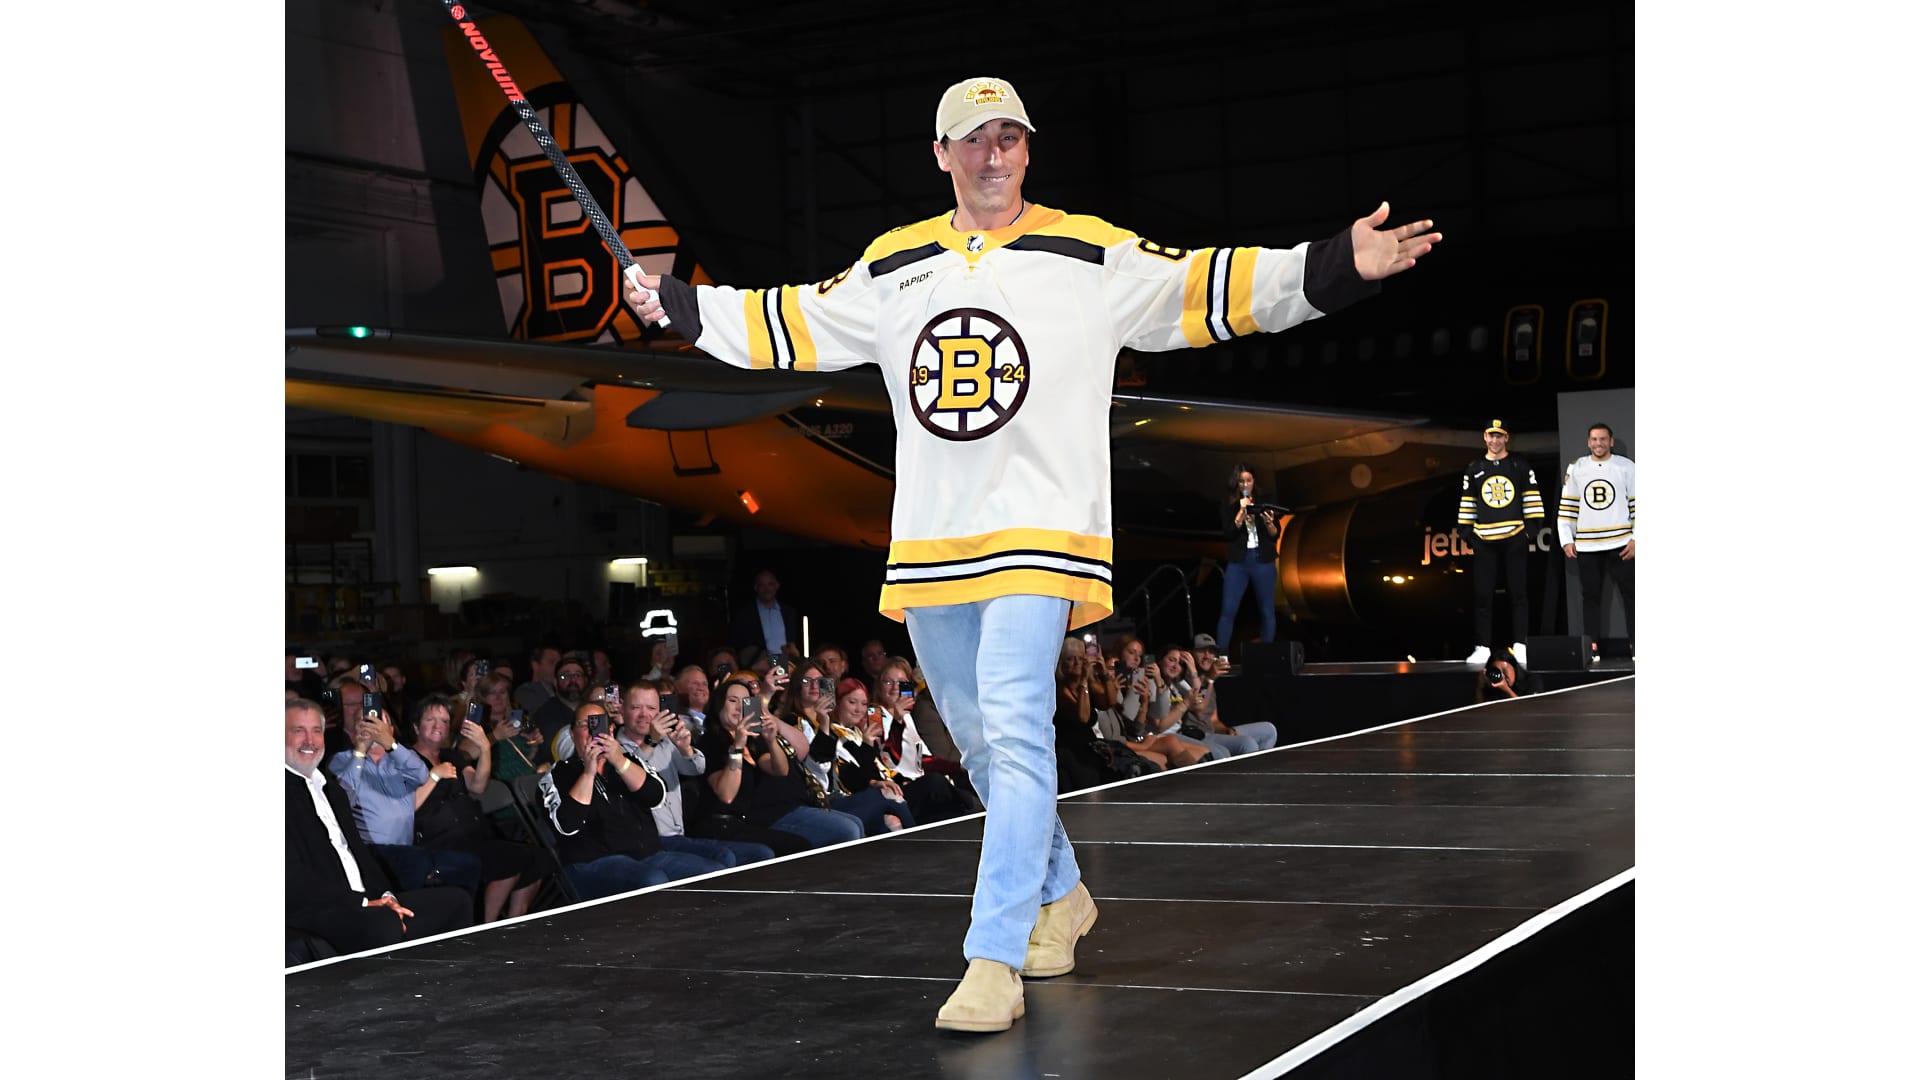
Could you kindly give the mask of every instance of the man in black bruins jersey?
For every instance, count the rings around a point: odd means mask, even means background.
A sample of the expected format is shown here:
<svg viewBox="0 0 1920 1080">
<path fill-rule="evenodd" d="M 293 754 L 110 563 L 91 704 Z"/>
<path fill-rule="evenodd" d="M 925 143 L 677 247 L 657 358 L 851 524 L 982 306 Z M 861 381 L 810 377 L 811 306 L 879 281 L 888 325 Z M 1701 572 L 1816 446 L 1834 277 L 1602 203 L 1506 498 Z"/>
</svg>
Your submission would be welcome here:
<svg viewBox="0 0 1920 1080">
<path fill-rule="evenodd" d="M 1526 667 L 1525 641 L 1529 618 L 1526 567 L 1528 545 L 1526 519 L 1545 520 L 1544 504 L 1533 469 L 1521 458 L 1508 454 L 1510 432 L 1501 419 L 1492 419 L 1482 433 L 1488 452 L 1470 463 L 1464 472 L 1457 524 L 1473 529 L 1476 647 L 1466 660 L 1469 665 L 1482 666 L 1490 660 L 1493 637 L 1493 598 L 1499 576 L 1504 568 L 1514 635 L 1512 651 L 1518 666 Z"/>
</svg>

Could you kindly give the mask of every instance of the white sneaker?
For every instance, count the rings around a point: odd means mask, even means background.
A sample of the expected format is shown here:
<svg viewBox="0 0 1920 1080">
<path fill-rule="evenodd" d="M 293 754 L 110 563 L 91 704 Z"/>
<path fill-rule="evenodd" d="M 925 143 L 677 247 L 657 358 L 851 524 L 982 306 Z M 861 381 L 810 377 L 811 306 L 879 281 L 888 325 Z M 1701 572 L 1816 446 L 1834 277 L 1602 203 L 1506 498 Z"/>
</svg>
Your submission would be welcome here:
<svg viewBox="0 0 1920 1080">
<path fill-rule="evenodd" d="M 1486 646 L 1482 645 L 1476 647 L 1469 655 L 1464 662 L 1470 666 L 1484 666 L 1491 657 L 1490 649 Z"/>
<path fill-rule="evenodd" d="M 1516 666 L 1523 668 L 1527 667 L 1526 648 L 1525 643 L 1515 642 L 1512 646 L 1512 651 L 1515 661 Z"/>
</svg>

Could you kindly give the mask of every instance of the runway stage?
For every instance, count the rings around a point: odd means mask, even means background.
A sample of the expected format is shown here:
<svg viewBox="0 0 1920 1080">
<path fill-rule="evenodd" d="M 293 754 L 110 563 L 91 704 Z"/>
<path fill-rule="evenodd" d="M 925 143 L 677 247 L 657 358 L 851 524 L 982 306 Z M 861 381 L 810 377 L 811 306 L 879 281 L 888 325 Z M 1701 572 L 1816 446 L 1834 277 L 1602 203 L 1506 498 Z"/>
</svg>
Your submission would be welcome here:
<svg viewBox="0 0 1920 1080">
<path fill-rule="evenodd" d="M 1027 1015 L 1002 1035 L 938 1033 L 932 1017 L 958 980 L 980 829 L 977 816 L 366 956 L 294 968 L 286 975 L 286 1074 L 293 1077 L 806 1077 L 1157 1078 L 1631 1075 L 1634 680 L 1628 678 L 1481 706 L 1062 797 L 1060 812 L 1101 915 L 1069 976 L 1026 981 Z"/>
</svg>

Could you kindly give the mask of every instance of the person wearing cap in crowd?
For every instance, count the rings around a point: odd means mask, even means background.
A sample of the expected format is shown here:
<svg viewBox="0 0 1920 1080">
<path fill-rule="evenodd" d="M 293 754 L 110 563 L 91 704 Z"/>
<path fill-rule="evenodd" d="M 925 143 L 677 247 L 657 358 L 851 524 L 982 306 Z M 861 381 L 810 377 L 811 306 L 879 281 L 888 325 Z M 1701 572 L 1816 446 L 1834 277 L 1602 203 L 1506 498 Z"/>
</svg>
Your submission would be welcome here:
<svg viewBox="0 0 1920 1080">
<path fill-rule="evenodd" d="M 1633 460 L 1613 453 L 1614 437 L 1610 425 L 1596 421 L 1587 432 L 1590 455 L 1573 461 L 1567 468 L 1558 514 L 1560 537 L 1566 557 L 1575 561 L 1580 583 L 1583 633 L 1594 640 L 1600 637 L 1603 577 L 1612 579 L 1620 591 L 1624 608 L 1627 638 L 1633 638 L 1634 598 L 1633 587 L 1635 544 L 1633 534 L 1635 515 L 1635 466 Z"/>
<path fill-rule="evenodd" d="M 1544 504 L 1535 474 L 1525 460 L 1508 452 L 1510 431 L 1502 419 L 1492 419 L 1483 431 L 1486 454 L 1470 462 L 1463 474 L 1457 525 L 1471 527 L 1475 594 L 1475 648 L 1465 662 L 1482 667 L 1492 655 L 1494 593 L 1500 576 L 1505 575 L 1512 625 L 1512 652 L 1517 664 L 1525 668 L 1529 610 L 1526 565 L 1528 548 L 1527 520 L 1545 521 Z"/>
<path fill-rule="evenodd" d="M 906 624 L 924 674 L 987 810 L 961 983 L 939 1012 L 935 1026 L 960 1031 L 1005 1031 L 1026 1010 L 1020 976 L 1045 977 L 1073 970 L 1075 941 L 1092 927 L 1097 912 L 1055 810 L 1052 667 L 1063 634 L 1108 616 L 1114 606 L 1108 434 L 1115 359 L 1122 347 L 1159 352 L 1282 329 L 1349 305 L 1377 291 L 1379 280 L 1409 268 L 1440 239 L 1426 220 L 1386 229 L 1386 203 L 1329 239 L 1288 249 L 1166 247 L 1102 221 L 1033 203 L 1022 192 L 1036 128 L 1015 89 L 1003 79 L 978 76 L 951 85 L 938 100 L 931 154 L 954 188 L 953 210 L 883 234 L 845 271 L 820 283 L 752 291 L 630 272 L 627 298 L 641 320 L 670 324 L 698 349 L 736 367 L 828 372 L 876 362 L 889 389 L 898 441 L 891 546 L 880 598 L 881 613 Z"/>
<path fill-rule="evenodd" d="M 1244 464 L 1236 464 L 1230 472 L 1228 493 L 1220 505 L 1220 519 L 1226 542 L 1223 570 L 1222 606 L 1216 630 L 1222 653 L 1230 646 L 1234 622 L 1243 594 L 1251 588 L 1260 622 L 1262 642 L 1274 641 L 1276 629 L 1275 608 L 1277 516 L 1273 509 L 1260 509 L 1252 470 Z"/>
<path fill-rule="evenodd" d="M 543 742 L 542 755 L 538 760 L 544 762 L 559 762 L 568 755 L 555 747 L 555 740 L 573 725 L 577 708 L 589 700 L 588 680 L 592 671 L 591 654 L 577 650 L 565 653 L 553 666 L 555 694 L 543 701 L 533 713 L 531 719 L 540 732 Z"/>
</svg>

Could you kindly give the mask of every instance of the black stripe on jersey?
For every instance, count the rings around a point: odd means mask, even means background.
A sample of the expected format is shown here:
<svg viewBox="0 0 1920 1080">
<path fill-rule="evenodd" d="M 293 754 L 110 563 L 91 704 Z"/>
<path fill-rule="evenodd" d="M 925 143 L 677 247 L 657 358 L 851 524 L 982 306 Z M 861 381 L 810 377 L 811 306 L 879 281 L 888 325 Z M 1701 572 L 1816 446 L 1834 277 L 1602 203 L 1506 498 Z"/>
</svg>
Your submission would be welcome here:
<svg viewBox="0 0 1920 1080">
<path fill-rule="evenodd" d="M 777 329 L 779 341 L 784 342 L 786 360 L 784 366 L 786 370 L 794 370 L 796 357 L 793 339 L 785 320 L 783 307 L 780 301 L 780 294 L 785 287 L 783 286 L 769 292 L 769 329 Z M 779 354 L 776 348 L 775 367 L 781 367 Z"/>
<path fill-rule="evenodd" d="M 935 241 L 919 247 L 902 251 L 875 261 L 869 265 L 870 276 L 877 278 L 900 269 L 915 262 L 938 255 L 945 249 Z"/>
<path fill-rule="evenodd" d="M 888 577 L 883 584 L 902 587 L 976 579 L 1010 571 L 1032 570 L 1099 581 L 1105 584 L 1112 584 L 1107 578 L 1092 572 L 1062 569 L 1054 566 L 1028 565 L 1011 565 L 982 571 L 934 577 L 920 577 L 898 580 Z"/>
<path fill-rule="evenodd" d="M 1231 258 L 1231 248 L 1216 248 L 1210 260 L 1207 273 L 1208 291 L 1208 306 L 1206 323 L 1209 334 L 1214 342 L 1228 341 L 1232 335 L 1216 328 L 1216 323 L 1225 326 L 1226 284 L 1223 280 L 1217 290 L 1215 284 L 1217 271 L 1221 269 L 1219 260 L 1226 259 L 1226 269 L 1230 274 Z"/>
<path fill-rule="evenodd" d="M 1104 265 L 1104 249 L 1092 243 L 1068 237 L 1029 234 L 1004 245 L 1007 249 L 1037 251 L 1066 256 L 1098 265 Z"/>
<path fill-rule="evenodd" d="M 975 563 L 985 560 L 1018 555 L 1036 555 L 1080 563 L 1092 567 L 1111 569 L 1111 564 L 1106 561 L 1078 556 L 1059 551 L 1043 549 L 1011 549 L 968 558 L 923 562 L 903 562 L 889 563 L 886 568 L 889 572 L 896 569 L 914 569 Z"/>
</svg>

